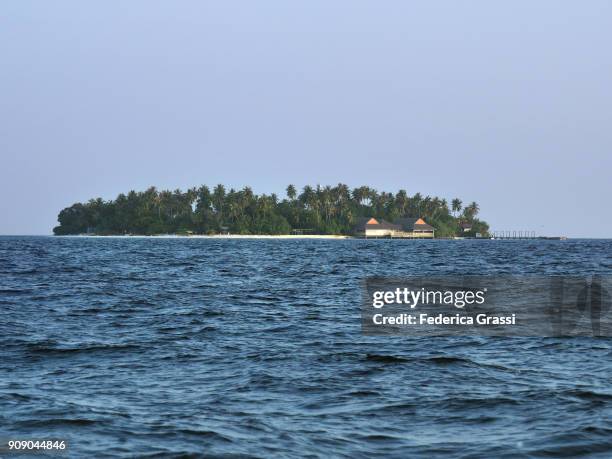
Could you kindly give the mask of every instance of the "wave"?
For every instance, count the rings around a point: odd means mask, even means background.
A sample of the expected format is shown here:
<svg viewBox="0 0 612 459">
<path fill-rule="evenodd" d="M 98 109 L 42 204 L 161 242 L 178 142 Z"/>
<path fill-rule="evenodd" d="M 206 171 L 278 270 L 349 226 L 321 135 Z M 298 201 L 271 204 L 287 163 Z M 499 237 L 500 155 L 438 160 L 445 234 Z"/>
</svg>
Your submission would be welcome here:
<svg viewBox="0 0 612 459">
<path fill-rule="evenodd" d="M 43 344 L 26 344 L 26 351 L 28 354 L 41 355 L 51 355 L 55 354 L 64 355 L 82 353 L 86 353 L 122 351 L 140 351 L 144 349 L 141 346 L 133 344 L 94 344 L 71 347 L 58 347 L 53 345 Z"/>
</svg>

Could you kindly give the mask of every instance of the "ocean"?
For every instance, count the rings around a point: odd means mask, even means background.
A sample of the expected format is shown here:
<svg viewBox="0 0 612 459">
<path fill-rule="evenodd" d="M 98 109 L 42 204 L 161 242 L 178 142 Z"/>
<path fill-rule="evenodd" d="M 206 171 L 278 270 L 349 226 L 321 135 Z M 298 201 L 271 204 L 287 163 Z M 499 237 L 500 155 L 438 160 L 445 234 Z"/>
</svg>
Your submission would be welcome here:
<svg viewBox="0 0 612 459">
<path fill-rule="evenodd" d="M 330 457 L 467 458 L 612 457 L 612 338 L 572 338 L 364 336 L 361 331 L 360 285 L 367 276 L 478 274 L 612 274 L 612 240 L 525 241 L 281 240 L 158 238 L 0 237 L 0 439 L 66 439 L 68 457 Z"/>
</svg>

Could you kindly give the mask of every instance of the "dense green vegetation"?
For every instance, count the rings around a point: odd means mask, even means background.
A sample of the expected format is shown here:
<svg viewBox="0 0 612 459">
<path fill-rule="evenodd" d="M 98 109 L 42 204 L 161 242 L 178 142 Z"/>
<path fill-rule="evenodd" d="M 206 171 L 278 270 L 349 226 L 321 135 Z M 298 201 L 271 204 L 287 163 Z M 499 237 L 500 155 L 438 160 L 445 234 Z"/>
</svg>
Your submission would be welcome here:
<svg viewBox="0 0 612 459">
<path fill-rule="evenodd" d="M 219 184 L 211 191 L 206 185 L 184 191 L 158 191 L 154 186 L 143 192 L 130 191 L 127 195 L 122 193 L 113 201 L 93 199 L 86 203 L 77 203 L 61 211 L 58 217 L 60 225 L 54 228 L 54 233 L 59 235 L 93 233 L 103 235 L 132 234 L 150 235 L 157 234 L 214 234 L 226 231 L 236 234 L 290 234 L 294 229 L 309 234 L 352 234 L 356 218 L 373 216 L 391 221 L 401 217 L 422 217 L 436 228 L 436 236 L 470 235 L 488 232 L 488 225 L 476 218 L 480 208 L 474 201 L 464 208 L 460 199 L 453 199 L 450 210 L 446 200 L 419 194 L 409 196 L 404 189 L 396 193 L 380 192 L 365 186 L 351 190 L 347 185 L 339 184 L 335 187 L 305 186 L 300 194 L 292 184 L 286 188 L 286 199 L 280 199 L 274 194 L 255 195 L 249 186 L 241 190 L 227 189 Z M 472 222 L 472 230 L 465 234 L 459 227 L 460 222 Z"/>
</svg>

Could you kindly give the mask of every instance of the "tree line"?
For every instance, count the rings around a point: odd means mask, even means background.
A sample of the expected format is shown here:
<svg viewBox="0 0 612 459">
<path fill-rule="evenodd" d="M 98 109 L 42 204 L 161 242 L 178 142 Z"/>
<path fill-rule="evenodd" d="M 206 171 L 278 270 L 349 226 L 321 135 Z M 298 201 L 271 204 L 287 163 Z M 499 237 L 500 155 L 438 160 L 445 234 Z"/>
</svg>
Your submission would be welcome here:
<svg viewBox="0 0 612 459">
<path fill-rule="evenodd" d="M 351 189 L 345 184 L 334 186 L 306 186 L 299 192 L 293 184 L 286 187 L 286 197 L 281 199 L 275 194 L 255 194 L 249 186 L 240 190 L 228 189 L 220 184 L 211 189 L 206 186 L 186 190 L 158 191 L 154 186 L 142 192 L 132 191 L 120 195 L 114 200 L 92 199 L 85 203 L 77 203 L 62 210 L 58 217 L 59 225 L 53 230 L 56 235 L 83 234 L 115 235 L 132 234 L 144 235 L 167 234 L 215 234 L 226 232 L 237 234 L 288 234 L 296 230 L 306 234 L 351 234 L 358 217 L 375 217 L 391 221 L 403 217 L 420 217 L 436 228 L 436 236 L 471 235 L 477 232 L 485 235 L 488 231 L 487 223 L 478 219 L 479 207 L 475 201 L 465 206 L 457 197 L 449 204 L 446 200 L 417 193 L 411 196 L 403 189 L 394 194 L 364 186 Z M 465 233 L 459 226 L 461 222 L 471 222 L 471 233 Z"/>
</svg>

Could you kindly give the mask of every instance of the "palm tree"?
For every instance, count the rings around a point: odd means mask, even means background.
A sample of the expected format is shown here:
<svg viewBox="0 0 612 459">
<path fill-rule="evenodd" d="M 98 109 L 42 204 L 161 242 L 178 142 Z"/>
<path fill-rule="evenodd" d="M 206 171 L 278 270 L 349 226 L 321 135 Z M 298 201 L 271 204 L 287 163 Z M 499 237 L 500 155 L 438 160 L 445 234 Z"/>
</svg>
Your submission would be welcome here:
<svg viewBox="0 0 612 459">
<path fill-rule="evenodd" d="M 427 215 L 429 215 L 432 213 L 432 209 L 434 206 L 431 196 L 427 195 L 422 201 L 422 204 L 420 210 L 420 214 L 424 214 L 423 215 L 419 215 L 419 217 Z"/>
<path fill-rule="evenodd" d="M 478 204 L 474 201 L 469 206 L 472 210 L 473 215 L 476 216 L 479 212 L 480 209 Z"/>
<path fill-rule="evenodd" d="M 406 213 L 409 203 L 409 199 L 406 190 L 402 189 L 398 191 L 395 197 L 395 205 L 401 216 L 404 217 Z"/>
<path fill-rule="evenodd" d="M 417 192 L 411 199 L 411 212 L 412 212 L 414 216 L 416 216 L 420 217 L 420 215 L 422 211 L 422 199 L 423 199 L 421 194 Z"/>
<path fill-rule="evenodd" d="M 371 202 L 372 198 L 372 190 L 366 186 L 362 186 L 353 190 L 353 197 L 357 204 L 369 206 Z"/>
<path fill-rule="evenodd" d="M 296 189 L 294 185 L 290 184 L 291 185 L 288 185 L 286 189 L 287 197 L 288 197 L 290 201 L 294 201 L 296 197 L 297 194 Z"/>
<path fill-rule="evenodd" d="M 246 200 L 250 202 L 250 201 L 254 199 L 254 194 L 252 188 L 248 186 L 245 186 L 242 190 L 245 196 Z"/>
<path fill-rule="evenodd" d="M 164 210 L 165 217 L 167 217 L 167 210 L 168 208 L 171 212 L 172 200 L 172 194 L 171 192 L 167 190 L 163 190 L 160 194 L 160 205 Z"/>
<path fill-rule="evenodd" d="M 201 186 L 197 192 L 197 203 L 196 212 L 202 212 L 210 209 L 211 203 L 211 194 L 209 188 L 206 186 Z"/>
<path fill-rule="evenodd" d="M 215 208 L 216 211 L 220 213 L 221 212 L 225 196 L 225 187 L 221 184 L 219 184 L 214 188 L 213 193 L 213 204 Z"/>
<path fill-rule="evenodd" d="M 452 210 L 455 216 L 457 215 L 457 213 L 461 211 L 462 207 L 462 201 L 458 198 L 456 198 L 452 200 Z"/>
<path fill-rule="evenodd" d="M 219 226 L 223 225 L 223 217 L 224 203 L 226 195 L 225 188 L 221 183 L 214 187 L 213 193 L 212 200 L 217 221 Z"/>
<path fill-rule="evenodd" d="M 326 186 L 320 190 L 320 199 L 323 209 L 325 216 L 326 221 L 330 220 L 334 210 L 334 202 L 332 190 L 331 186 Z"/>
<path fill-rule="evenodd" d="M 313 206 L 314 198 L 314 191 L 312 187 L 308 185 L 306 185 L 303 189 L 302 193 L 299 198 L 299 199 L 306 208 L 309 209 Z"/>
<path fill-rule="evenodd" d="M 474 201 L 473 201 L 464 209 L 464 213 L 467 218 L 471 220 L 477 215 L 480 209 L 479 210 L 479 205 Z"/>
<path fill-rule="evenodd" d="M 334 191 L 337 197 L 340 202 L 350 200 L 350 192 L 349 187 L 345 184 L 339 183 L 334 189 Z"/>
</svg>

